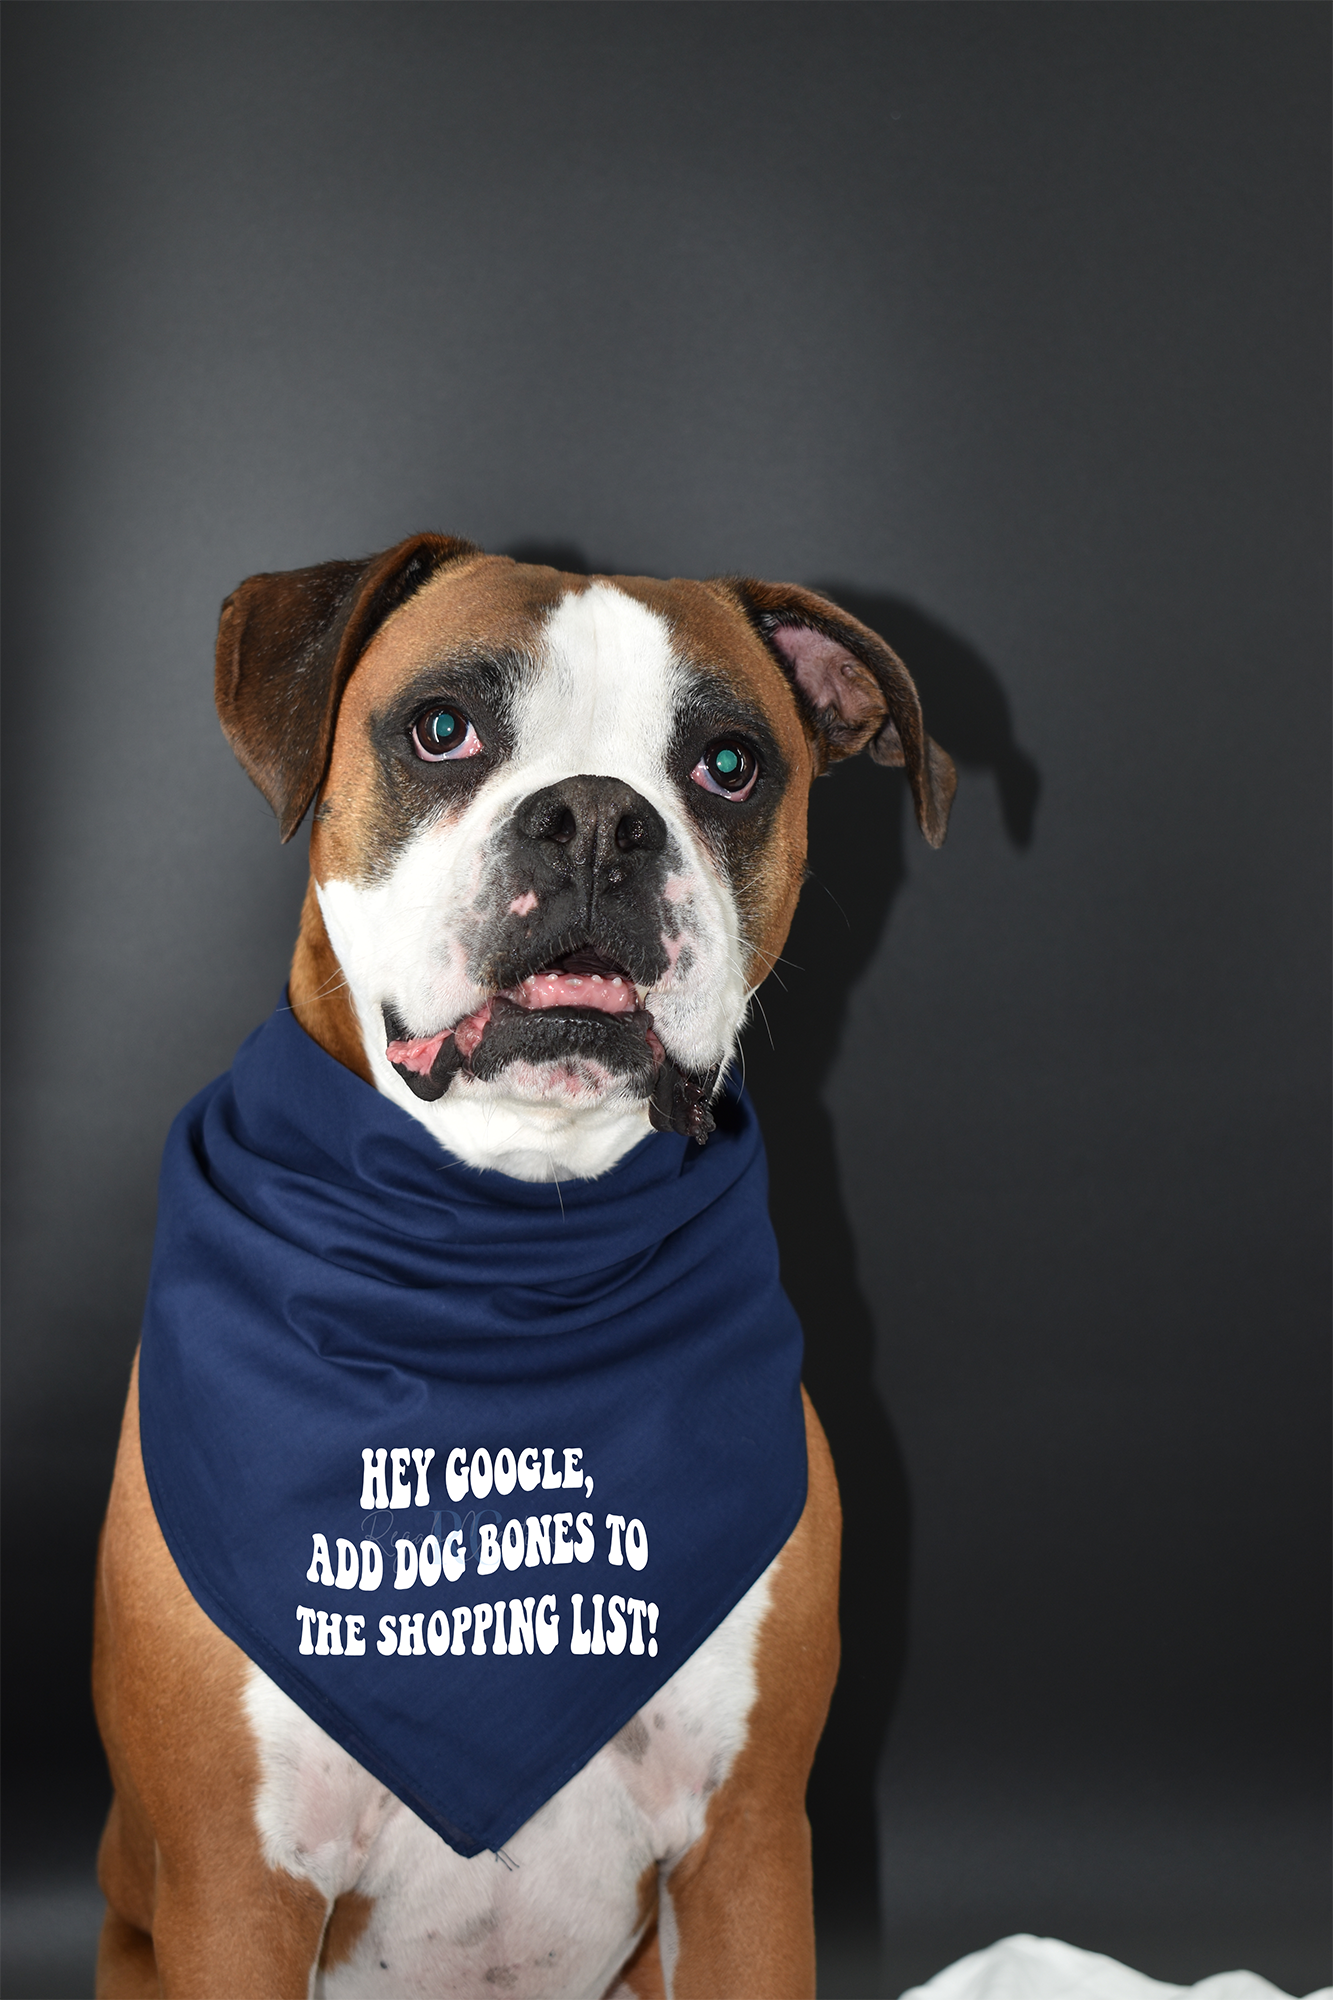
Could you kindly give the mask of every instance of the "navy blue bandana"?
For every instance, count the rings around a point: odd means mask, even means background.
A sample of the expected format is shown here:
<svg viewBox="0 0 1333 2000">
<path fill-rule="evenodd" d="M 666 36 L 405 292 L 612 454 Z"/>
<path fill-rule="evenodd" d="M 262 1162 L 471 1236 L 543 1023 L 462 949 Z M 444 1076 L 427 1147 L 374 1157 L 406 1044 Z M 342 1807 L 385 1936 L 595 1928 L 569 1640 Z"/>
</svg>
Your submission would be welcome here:
<svg viewBox="0 0 1333 2000">
<path fill-rule="evenodd" d="M 800 1327 L 780 1287 L 760 1132 L 747 1100 L 724 1107 L 706 1150 L 670 1133 L 649 1135 L 601 1180 L 532 1185 L 459 1164 L 414 1119 L 327 1055 L 282 1007 L 243 1045 L 230 1072 L 198 1095 L 175 1122 L 166 1147 L 139 1378 L 143 1455 L 152 1501 L 170 1552 L 202 1609 L 310 1716 L 463 1856 L 498 1847 L 603 1746 L 704 1641 L 779 1551 L 801 1515 L 806 1490 Z"/>
</svg>

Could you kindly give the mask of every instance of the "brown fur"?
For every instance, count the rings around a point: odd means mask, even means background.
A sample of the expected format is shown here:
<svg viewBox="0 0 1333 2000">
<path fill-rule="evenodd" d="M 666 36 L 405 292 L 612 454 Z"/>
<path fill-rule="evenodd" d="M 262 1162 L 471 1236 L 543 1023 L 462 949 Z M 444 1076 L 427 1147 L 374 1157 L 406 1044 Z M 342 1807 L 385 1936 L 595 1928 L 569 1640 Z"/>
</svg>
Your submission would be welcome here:
<svg viewBox="0 0 1333 2000">
<path fill-rule="evenodd" d="M 806 858 L 806 800 L 810 781 L 826 767 L 869 744 L 878 761 L 906 763 L 921 826 L 935 845 L 942 839 L 955 778 L 950 760 L 925 735 L 915 689 L 902 663 L 876 634 L 812 591 L 742 579 L 711 583 L 618 576 L 604 579 L 666 620 L 685 659 L 722 677 L 767 713 L 791 774 L 775 824 L 760 853 L 732 872 L 748 948 L 747 982 L 758 984 L 779 955 L 794 916 Z M 316 881 L 372 877 L 385 859 L 383 802 L 369 739 L 369 721 L 400 686 L 429 662 L 530 648 L 542 618 L 564 593 L 578 594 L 595 581 L 472 551 L 468 544 L 450 544 L 458 550 L 371 634 L 354 671 L 345 668 L 337 727 L 322 770 L 320 802 L 311 838 L 311 870 Z M 789 680 L 787 667 L 753 620 L 778 617 L 833 633 L 860 660 L 855 721 L 845 722 L 829 708 L 816 713 L 799 695 L 775 699 L 775 669 Z M 295 973 L 306 1007 L 320 983 L 299 953 Z M 317 962 L 327 978 L 337 977 L 326 940 Z M 219 673 L 236 648 L 229 629 L 225 647 L 220 636 Z M 347 1065 L 365 1074 L 360 1052 Z M 335 1053 L 348 1062 L 342 1031 Z M 316 947 L 323 926 L 309 932 Z"/>
<path fill-rule="evenodd" d="M 728 1778 L 710 1803 L 705 1836 L 675 1869 L 669 1883 L 681 1939 L 674 1986 L 676 1996 L 752 1995 L 785 2000 L 816 1990 L 810 1836 L 805 1810 L 806 1783 L 837 1675 L 839 1652 L 837 1613 L 841 1513 L 832 1459 L 818 1418 L 803 1391 L 810 1486 L 805 1511 L 782 1555 L 757 1653 L 758 1697 L 749 1719 L 748 1738 Z"/>
<path fill-rule="evenodd" d="M 350 1958 L 374 1910 L 364 1895 L 342 1895 L 330 1910 L 311 1884 L 264 1863 L 253 1814 L 260 1770 L 241 1700 L 249 1663 L 195 1603 L 168 1552 L 151 1505 L 140 1454 L 136 1360 L 98 1566 L 94 1693 L 116 1792 L 98 1863 L 107 1904 L 96 1990 L 114 2000 L 161 1994 L 193 2000 L 306 2000 L 313 1967 L 333 1968 Z M 290 1002 L 303 1028 L 347 1068 L 370 1080 L 355 1014 L 321 919 L 313 882 L 374 871 L 381 832 L 368 728 L 378 706 L 422 666 L 469 652 L 524 651 L 544 611 L 590 581 L 489 556 L 448 537 L 416 536 L 374 559 L 247 581 L 225 605 L 218 646 L 218 709 L 240 760 L 273 805 L 287 839 L 317 793 L 311 876 L 291 973 Z M 678 2000 L 792 2000 L 814 1994 L 815 1967 L 806 1782 L 836 1676 L 840 1503 L 827 1443 L 807 1398 L 808 1500 L 777 1567 L 756 1661 L 758 1691 L 745 1748 L 710 1803 L 704 1834 L 669 1879 L 681 1947 L 673 1987 Z M 827 763 L 869 742 L 880 760 L 905 762 L 923 830 L 938 844 L 952 786 L 952 766 L 924 735 L 912 682 L 884 643 L 830 604 L 792 586 L 607 579 L 670 621 L 680 653 L 764 708 L 788 769 L 788 784 L 759 856 L 735 870 L 755 984 L 783 947 L 804 872 L 807 786 Z M 827 709 L 810 708 L 764 621 L 806 624 L 849 652 Z M 623 1975 L 638 2000 L 665 2000 L 652 1869 L 640 1880 L 638 1922 L 648 1926 Z"/>
<path fill-rule="evenodd" d="M 345 687 L 321 785 L 319 811 L 312 833 L 311 868 L 320 882 L 333 878 L 360 881 L 372 878 L 387 858 L 385 818 L 377 764 L 370 746 L 370 724 L 377 711 L 423 668 L 476 654 L 523 653 L 530 648 L 541 619 L 568 587 L 583 588 L 584 580 L 561 577 L 555 571 L 519 566 L 504 557 L 479 556 L 447 565 L 387 619 L 370 640 Z"/>
<path fill-rule="evenodd" d="M 160 1992 L 187 2000 L 304 2000 L 329 1913 L 312 1885 L 265 1865 L 253 1816 L 260 1771 L 241 1700 L 249 1665 L 244 1655 L 198 1608 L 165 1546 L 148 1491 L 140 1453 L 136 1358 L 99 1558 L 95 1621 L 94 1698 L 117 1794 L 99 1854 L 99 1879 L 109 1907 L 97 1967 L 99 1996 Z M 158 1984 L 147 1984 L 150 1963 Z"/>
<path fill-rule="evenodd" d="M 311 866 L 315 880 L 361 880 L 374 874 L 384 858 L 377 766 L 369 748 L 369 721 L 398 688 L 426 663 L 467 656 L 468 650 L 524 652 L 532 646 L 540 619 L 562 594 L 579 592 L 593 582 L 491 556 L 450 564 L 391 615 L 371 640 L 345 690 L 311 841 Z M 806 852 L 806 799 L 810 780 L 829 758 L 817 745 L 818 731 L 793 699 L 778 698 L 774 656 L 729 590 L 692 581 L 618 577 L 606 580 L 667 620 L 686 659 L 722 676 L 767 713 L 791 773 L 775 827 L 751 865 L 735 872 L 734 884 L 750 954 L 746 981 L 757 984 L 772 966 L 789 931 L 803 877 Z M 877 698 L 875 722 L 885 715 L 884 700 Z"/>
<path fill-rule="evenodd" d="M 355 1891 L 351 1891 L 338 1896 L 329 1915 L 319 1959 L 320 1970 L 330 1971 L 351 1960 L 373 1914 L 375 1900 Z"/>
<path fill-rule="evenodd" d="M 676 578 L 666 585 L 651 579 L 615 578 L 616 586 L 666 618 L 687 661 L 716 668 L 720 663 L 738 693 L 760 704 L 769 715 L 791 775 L 773 830 L 754 866 L 734 883 L 750 950 L 746 982 L 758 984 L 772 968 L 789 932 L 804 875 L 807 846 L 806 825 L 808 787 L 817 769 L 810 736 L 794 703 L 775 703 L 773 661 L 763 641 L 714 586 Z"/>
<path fill-rule="evenodd" d="M 165 1545 L 149 1496 L 140 1455 L 136 1358 L 98 1566 L 93 1693 L 117 1793 L 99 1854 L 99 1880 L 109 1905 L 99 1955 L 97 1992 L 105 2000 L 135 2000 L 159 1993 L 185 2000 L 305 2000 L 312 1965 L 334 1966 L 349 1957 L 374 1908 L 364 1896 L 341 1896 L 330 1911 L 310 1884 L 264 1864 L 252 1812 L 260 1774 L 241 1700 L 249 1663 L 194 1603 Z M 710 1804 L 705 1835 L 669 1879 L 682 1945 L 673 1989 L 678 2000 L 799 2000 L 814 1993 L 814 1943 L 805 1783 L 836 1678 L 838 1562 L 841 1517 L 832 1463 L 819 1421 L 805 1397 L 809 1490 L 804 1512 L 781 1558 L 759 1644 L 757 1696 L 745 1749 Z M 654 1925 L 625 1970 L 637 2000 L 665 1995 Z M 640 1922 L 655 1906 L 655 1879 L 649 1870 L 640 1883 Z"/>
<path fill-rule="evenodd" d="M 299 1024 L 322 1047 L 369 1084 L 372 1078 L 359 1027 L 343 973 L 328 938 L 312 877 L 304 896 L 299 933 L 288 984 L 289 1001 Z"/>
<path fill-rule="evenodd" d="M 292 837 L 318 788 L 327 759 L 342 691 L 370 636 L 403 598 L 440 567 L 476 554 L 472 544 L 453 538 L 418 534 L 375 557 L 358 562 L 330 562 L 303 570 L 250 577 L 223 603 L 215 662 L 215 700 L 225 734 L 243 767 L 274 807 L 284 841 Z"/>
</svg>

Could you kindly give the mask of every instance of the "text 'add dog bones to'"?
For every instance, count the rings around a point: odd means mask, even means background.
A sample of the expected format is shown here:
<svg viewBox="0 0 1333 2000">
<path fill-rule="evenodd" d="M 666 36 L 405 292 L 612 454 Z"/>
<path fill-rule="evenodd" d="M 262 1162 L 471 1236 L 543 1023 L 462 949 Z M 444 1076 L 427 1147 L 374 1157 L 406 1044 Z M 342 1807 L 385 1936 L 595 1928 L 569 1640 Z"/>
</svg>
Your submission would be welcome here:
<svg viewBox="0 0 1333 2000">
<path fill-rule="evenodd" d="M 505 1517 L 494 1506 L 465 1515 L 434 1505 L 431 1488 L 435 1448 L 365 1447 L 359 1505 L 368 1512 L 359 1542 L 314 1531 L 307 1582 L 342 1591 L 375 1592 L 388 1580 L 397 1591 L 459 1583 L 471 1564 L 478 1579 L 506 1571 L 590 1562 L 597 1552 L 598 1527 L 591 1511 L 562 1510 Z M 585 1624 L 583 1592 L 572 1592 L 566 1616 L 553 1593 L 379 1616 L 376 1649 L 380 1655 L 406 1657 L 549 1655 L 558 1649 L 563 1625 L 570 1654 L 580 1656 L 658 1655 L 658 1605 L 638 1597 L 594 1592 Z M 592 1494 L 595 1480 L 582 1467 L 582 1447 L 473 1450 L 456 1447 L 443 1460 L 445 1489 L 453 1503 L 542 1490 Z M 300 1654 L 353 1659 L 367 1654 L 366 1615 L 300 1604 L 296 1609 Z M 647 1532 L 641 1520 L 607 1512 L 603 1525 L 605 1562 L 643 1572 L 650 1558 Z M 431 1531 L 393 1535 L 394 1515 L 415 1507 L 433 1509 Z"/>
</svg>

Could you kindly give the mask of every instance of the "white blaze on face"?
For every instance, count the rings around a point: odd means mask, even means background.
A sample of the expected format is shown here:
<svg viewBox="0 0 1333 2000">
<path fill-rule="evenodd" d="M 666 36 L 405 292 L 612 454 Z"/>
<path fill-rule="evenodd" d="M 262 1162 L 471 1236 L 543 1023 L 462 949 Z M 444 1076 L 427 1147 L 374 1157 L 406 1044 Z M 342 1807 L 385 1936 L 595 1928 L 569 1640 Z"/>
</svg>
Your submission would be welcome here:
<svg viewBox="0 0 1333 2000">
<path fill-rule="evenodd" d="M 318 891 L 330 940 L 348 979 L 376 1082 L 465 1160 L 538 1179 L 602 1172 L 644 1133 L 647 1115 L 643 1099 L 628 1100 L 618 1081 L 588 1065 L 575 1091 L 567 1070 L 516 1065 L 488 1084 L 457 1077 L 443 1098 L 428 1104 L 413 1095 L 387 1062 L 381 1005 L 395 1006 L 413 1036 L 431 1035 L 476 1011 L 490 996 L 468 972 L 477 933 L 497 915 L 487 904 L 491 846 L 504 838 L 513 811 L 534 793 L 575 775 L 614 778 L 632 787 L 661 813 L 669 835 L 661 936 L 668 966 L 647 1000 L 662 1046 L 683 1069 L 704 1070 L 729 1059 L 746 1004 L 736 907 L 727 880 L 692 829 L 669 765 L 676 708 L 688 691 L 689 672 L 674 659 L 667 621 L 611 585 L 599 582 L 564 596 L 546 619 L 513 706 L 515 751 L 457 818 L 440 817 L 409 840 L 385 879 L 371 885 L 329 880 Z"/>
</svg>

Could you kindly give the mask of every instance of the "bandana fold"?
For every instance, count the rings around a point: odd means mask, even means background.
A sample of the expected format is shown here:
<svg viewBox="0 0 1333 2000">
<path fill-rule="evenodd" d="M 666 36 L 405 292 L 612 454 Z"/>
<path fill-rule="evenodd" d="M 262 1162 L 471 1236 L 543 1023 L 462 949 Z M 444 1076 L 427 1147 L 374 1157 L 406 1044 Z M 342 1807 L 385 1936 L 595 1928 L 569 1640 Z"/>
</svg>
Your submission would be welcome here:
<svg viewBox="0 0 1333 2000">
<path fill-rule="evenodd" d="M 315 1721 L 463 1856 L 499 1847 L 639 1710 L 712 1632 L 785 1544 L 805 1504 L 800 1325 L 780 1286 L 761 1136 L 747 1098 L 723 1105 L 708 1147 L 655 1132 L 600 1180 L 536 1186 L 461 1165 L 410 1115 L 326 1055 L 282 1005 L 242 1046 L 231 1069 L 185 1107 L 167 1139 L 140 1365 L 140 1427 L 149 1492 L 168 1547 L 200 1607 Z"/>
</svg>

